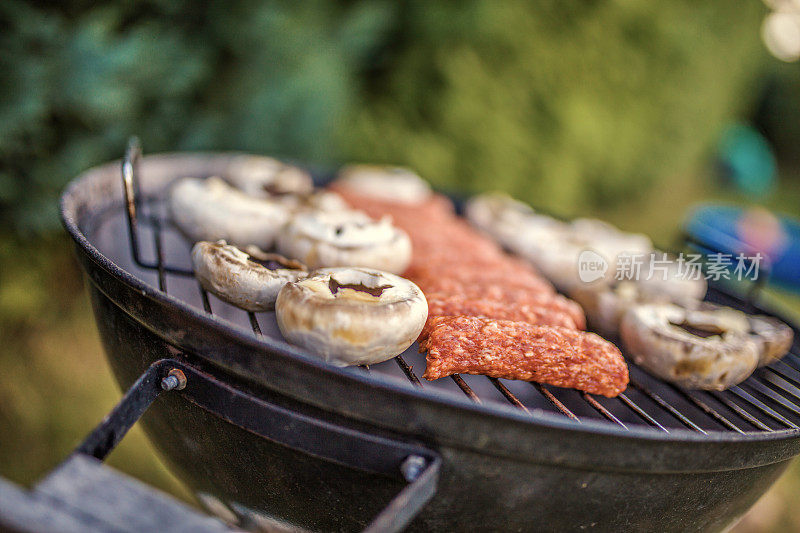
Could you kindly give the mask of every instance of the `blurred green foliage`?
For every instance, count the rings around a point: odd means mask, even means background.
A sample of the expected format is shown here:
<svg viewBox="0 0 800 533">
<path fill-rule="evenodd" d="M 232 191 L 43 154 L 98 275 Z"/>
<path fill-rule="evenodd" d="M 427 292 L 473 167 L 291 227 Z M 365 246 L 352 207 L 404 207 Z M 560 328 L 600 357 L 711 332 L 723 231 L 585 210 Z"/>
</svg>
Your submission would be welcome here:
<svg viewBox="0 0 800 533">
<path fill-rule="evenodd" d="M 533 203 L 561 212 L 625 201 L 660 179 L 687 170 L 712 143 L 725 121 L 748 103 L 761 51 L 757 33 L 763 6 L 749 0 L 727 2 L 561 1 L 526 3 L 471 0 L 456 3 L 347 1 L 261 2 L 250 0 L 159 0 L 99 3 L 77 0 L 35 3 L 7 0 L 0 7 L 0 223 L 12 223 L 18 232 L 39 232 L 56 226 L 56 195 L 67 180 L 89 166 L 119 156 L 129 134 L 139 134 L 147 151 L 198 149 L 238 149 L 318 160 L 354 158 L 408 164 L 443 186 L 473 189 L 502 187 Z"/>
<path fill-rule="evenodd" d="M 140 134 L 146 150 L 231 149 L 276 153 L 318 159 L 332 154 L 332 131 L 340 124 L 356 90 L 357 71 L 386 32 L 392 12 L 391 4 L 378 2 L 259 2 L 239 0 L 113 2 L 97 4 L 80 0 L 33 4 L 13 0 L 0 3 L 0 201 L 3 222 L 13 222 L 18 230 L 44 230 L 56 225 L 56 195 L 70 177 L 95 164 L 119 157 L 129 134 Z"/>
<path fill-rule="evenodd" d="M 763 58 L 758 29 L 763 7 L 759 2 L 651 2 L 631 0 L 623 2 L 559 2 L 516 3 L 468 2 L 457 9 L 449 5 L 411 4 L 404 14 L 399 50 L 380 84 L 375 86 L 368 105 L 359 110 L 356 156 L 404 161 L 442 184 L 472 190 L 503 188 L 539 207 L 566 214 L 611 203 L 626 202 L 657 181 L 688 170 L 712 145 L 726 120 L 752 103 L 755 75 Z"/>
<path fill-rule="evenodd" d="M 770 69 L 767 74 L 764 93 L 756 112 L 757 125 L 765 132 L 777 155 L 782 161 L 796 167 L 800 166 L 800 152 L 797 148 L 800 137 L 800 83 L 800 64 L 774 61 L 769 64 Z"/>
</svg>

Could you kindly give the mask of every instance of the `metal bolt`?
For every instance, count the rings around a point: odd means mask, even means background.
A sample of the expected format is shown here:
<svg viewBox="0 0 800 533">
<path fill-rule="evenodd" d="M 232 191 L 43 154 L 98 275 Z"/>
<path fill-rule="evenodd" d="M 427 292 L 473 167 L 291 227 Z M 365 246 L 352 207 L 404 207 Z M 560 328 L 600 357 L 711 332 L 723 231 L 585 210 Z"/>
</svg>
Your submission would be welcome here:
<svg viewBox="0 0 800 533">
<path fill-rule="evenodd" d="M 417 455 L 410 455 L 404 459 L 400 467 L 401 472 L 406 481 L 410 483 L 416 480 L 424 470 L 426 465 L 426 460 L 424 457 Z"/>
<path fill-rule="evenodd" d="M 162 379 L 161 384 L 161 388 L 166 391 L 175 390 L 183 390 L 186 386 L 187 380 L 185 374 L 180 369 L 174 368 L 169 371 L 167 376 Z"/>
</svg>

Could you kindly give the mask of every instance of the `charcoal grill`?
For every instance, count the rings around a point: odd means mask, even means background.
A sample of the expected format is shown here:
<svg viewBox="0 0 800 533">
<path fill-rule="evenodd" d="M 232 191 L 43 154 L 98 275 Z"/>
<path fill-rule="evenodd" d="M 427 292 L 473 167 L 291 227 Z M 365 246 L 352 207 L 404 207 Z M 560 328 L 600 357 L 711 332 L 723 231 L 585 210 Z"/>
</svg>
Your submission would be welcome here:
<svg viewBox="0 0 800 533">
<path fill-rule="evenodd" d="M 334 368 L 282 340 L 273 313 L 244 312 L 207 294 L 192 276 L 188 243 L 171 224 L 164 210 L 164 194 L 177 177 L 223 175 L 235 154 L 171 154 L 142 157 L 133 143 L 124 160 L 91 169 L 71 183 L 62 197 L 62 216 L 86 275 L 97 324 L 113 372 L 123 388 L 135 387 L 140 376 L 179 368 L 188 376 L 185 389 L 158 397 L 141 420 L 146 431 L 172 469 L 213 511 L 229 513 L 249 527 L 340 531 L 408 528 L 417 531 L 513 531 L 573 529 L 695 531 L 722 530 L 738 519 L 779 476 L 800 450 L 800 354 L 797 328 L 792 353 L 725 392 L 685 391 L 652 377 L 630 362 L 631 385 L 615 400 L 540 384 L 464 375 L 425 383 L 416 376 L 426 363 L 414 346 L 391 361 L 363 368 Z M 712 284 L 707 299 L 725 305 L 775 315 L 757 305 L 757 293 L 742 297 Z M 113 432 L 84 451 L 100 456 L 122 436 Z"/>
</svg>

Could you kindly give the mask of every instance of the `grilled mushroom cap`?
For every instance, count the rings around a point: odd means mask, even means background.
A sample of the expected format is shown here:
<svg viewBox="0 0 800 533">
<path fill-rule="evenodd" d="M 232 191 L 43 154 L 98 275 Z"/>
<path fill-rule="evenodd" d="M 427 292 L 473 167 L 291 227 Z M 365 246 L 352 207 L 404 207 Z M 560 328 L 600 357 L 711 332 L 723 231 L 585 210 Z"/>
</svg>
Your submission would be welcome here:
<svg viewBox="0 0 800 533">
<path fill-rule="evenodd" d="M 672 304 L 654 304 L 633 307 L 623 317 L 621 325 L 621 336 L 623 343 L 635 362 L 656 376 L 689 389 L 723 390 L 744 380 L 754 371 L 759 361 L 759 347 L 747 331 L 749 327 L 747 316 L 740 312 L 727 308 L 717 308 L 710 310 L 688 310 Z"/>
<path fill-rule="evenodd" d="M 301 263 L 289 260 L 277 254 L 268 254 L 253 246 L 247 247 L 247 253 L 222 241 L 215 243 L 200 241 L 193 246 L 191 257 L 196 277 L 204 288 L 221 299 L 248 311 L 265 311 L 273 308 L 279 291 L 286 283 L 307 277 L 308 273 Z"/>
<path fill-rule="evenodd" d="M 411 170 L 399 167 L 364 165 L 350 165 L 343 168 L 340 172 L 336 183 L 336 187 L 350 188 L 362 195 L 395 202 L 411 204 L 419 204 L 428 199 L 431 194 L 431 190 L 428 183 Z"/>
<path fill-rule="evenodd" d="M 280 201 L 286 205 L 292 207 L 297 211 L 307 210 L 331 212 L 352 210 L 341 196 L 332 191 L 319 189 L 305 195 L 288 195 L 281 197 Z"/>
<path fill-rule="evenodd" d="M 331 191 L 315 189 L 310 175 L 305 171 L 272 158 L 259 156 L 239 156 L 230 163 L 224 179 L 238 189 L 254 197 L 270 199 L 294 210 L 309 209 L 327 211 L 338 211 L 350 209 L 347 203 L 337 194 Z"/>
<path fill-rule="evenodd" d="M 650 238 L 643 234 L 626 232 L 621 230 L 613 225 L 597 219 L 581 218 L 573 220 L 570 224 L 570 229 L 575 241 L 580 243 L 583 248 L 589 247 L 594 249 L 609 260 L 612 267 L 616 265 L 617 256 L 624 253 L 632 255 L 641 254 L 648 254 L 653 251 L 653 244 Z"/>
<path fill-rule="evenodd" d="M 407 268 L 411 258 L 411 246 L 409 238 L 405 232 L 393 226 L 388 218 L 376 221 L 359 211 L 346 211 L 342 212 L 302 212 L 296 215 L 279 236 L 277 246 L 281 254 L 300 260 L 311 268 L 345 266 L 357 266 L 373 268 L 397 274 L 401 273 Z"/>
<path fill-rule="evenodd" d="M 665 272 L 654 271 L 652 276 L 646 275 L 644 268 L 639 279 L 619 281 L 613 284 L 601 283 L 580 284 L 569 290 L 569 296 L 577 301 L 586 311 L 587 319 L 592 329 L 604 336 L 618 336 L 620 321 L 628 309 L 636 305 L 660 303 L 675 303 L 682 307 L 691 309 L 698 307 L 707 290 L 707 282 L 703 279 L 687 279 L 678 271 L 676 262 L 664 263 Z"/>
<path fill-rule="evenodd" d="M 186 236 L 193 241 L 214 241 L 223 240 L 238 246 L 254 245 L 262 249 L 268 249 L 273 245 L 275 237 L 289 219 L 290 211 L 284 206 L 268 200 L 254 198 L 232 187 L 219 178 L 210 178 L 206 180 L 191 178 L 183 178 L 172 187 L 169 199 L 169 203 L 173 221 Z"/>
<path fill-rule="evenodd" d="M 651 241 L 644 235 L 627 233 L 601 221 L 590 219 L 580 219 L 568 224 L 540 215 L 534 217 L 527 217 L 515 232 L 509 232 L 512 236 L 506 246 L 532 263 L 549 280 L 561 291 L 568 292 L 582 285 L 578 270 L 580 254 L 589 249 L 600 255 L 608 265 L 608 272 L 615 272 L 618 257 L 622 254 L 646 254 L 652 250 Z M 595 281 L 596 286 L 610 283 L 611 279 L 607 276 Z"/>
<path fill-rule="evenodd" d="M 759 366 L 765 366 L 783 357 L 790 349 L 792 345 L 794 334 L 792 328 L 776 318 L 762 315 L 756 315 L 754 316 L 748 316 L 749 328 L 750 332 L 760 347 L 760 355 Z"/>
<path fill-rule="evenodd" d="M 652 242 L 644 235 L 624 232 L 610 224 L 594 219 L 577 219 L 571 223 L 562 222 L 554 218 L 536 213 L 527 205 L 501 193 L 492 193 L 474 197 L 467 205 L 466 214 L 471 223 L 491 235 L 505 247 L 533 263 L 542 274 L 562 291 L 568 291 L 581 285 L 578 273 L 578 262 L 581 253 L 589 248 L 599 254 L 608 262 L 610 271 L 616 269 L 616 257 L 622 253 L 643 254 L 652 251 Z M 603 280 L 598 280 L 597 285 L 603 284 Z"/>
<path fill-rule="evenodd" d="M 465 209 L 465 214 L 468 220 L 476 227 L 490 234 L 499 221 L 509 218 L 532 216 L 534 212 L 531 207 L 524 203 L 514 199 L 506 193 L 498 192 L 492 192 L 474 196 L 468 200 Z"/>
<path fill-rule="evenodd" d="M 285 285 L 278 295 L 276 313 L 279 328 L 288 342 L 305 348 L 329 362 L 340 366 L 378 363 L 400 354 L 416 340 L 427 320 L 427 303 L 421 290 L 412 282 L 389 273 L 363 268 L 331 268 L 315 271 L 307 278 Z"/>
<path fill-rule="evenodd" d="M 475 196 L 468 201 L 465 208 L 465 215 L 471 224 L 496 239 L 501 245 L 511 248 L 515 238 L 525 226 L 537 221 L 548 227 L 550 218 L 538 215 L 528 205 L 514 199 L 505 193 L 494 192 Z M 551 219 L 555 225 L 558 222 Z"/>
<path fill-rule="evenodd" d="M 583 284 L 579 275 L 579 258 L 584 251 L 590 250 L 598 254 L 606 261 L 608 268 L 606 276 L 594 282 L 597 287 L 611 283 L 613 274 L 616 270 L 618 257 L 624 254 L 643 255 L 650 253 L 653 249 L 652 241 L 644 235 L 625 232 L 603 221 L 583 218 L 558 227 L 547 240 L 537 233 L 529 235 L 523 233 L 520 237 L 523 255 L 534 263 L 544 275 L 562 291 L 568 292 Z"/>
<path fill-rule="evenodd" d="M 255 197 L 267 198 L 285 195 L 307 195 L 313 191 L 313 182 L 311 176 L 305 171 L 299 168 L 269 157 L 246 155 L 242 155 L 234 158 L 228 166 L 224 177 L 230 184 L 248 194 Z"/>
<path fill-rule="evenodd" d="M 619 333 L 620 322 L 628 309 L 637 304 L 654 303 L 658 302 L 668 303 L 668 299 L 656 299 L 648 300 L 637 288 L 635 283 L 628 281 L 624 281 L 612 286 L 600 286 L 592 285 L 580 286 L 570 291 L 569 296 L 581 305 L 585 312 L 589 327 L 605 338 L 616 337 Z"/>
</svg>

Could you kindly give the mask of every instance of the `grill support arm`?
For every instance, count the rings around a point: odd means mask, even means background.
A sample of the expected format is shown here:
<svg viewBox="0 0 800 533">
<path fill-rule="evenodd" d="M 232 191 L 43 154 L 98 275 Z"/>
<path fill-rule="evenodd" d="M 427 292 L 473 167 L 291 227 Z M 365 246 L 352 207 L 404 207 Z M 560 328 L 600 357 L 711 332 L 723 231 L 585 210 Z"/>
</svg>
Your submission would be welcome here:
<svg viewBox="0 0 800 533">
<path fill-rule="evenodd" d="M 168 374 L 169 360 L 161 360 L 150 366 L 127 391 L 120 401 L 74 452 L 94 457 L 102 461 L 107 457 L 134 424 L 140 419 L 150 406 L 169 385 L 162 386 L 162 381 L 166 381 L 170 377 Z"/>
<path fill-rule="evenodd" d="M 163 392 L 171 390 L 184 390 L 182 396 L 202 407 L 219 410 L 224 405 L 222 415 L 231 422 L 269 439 L 275 440 L 291 448 L 355 468 L 401 477 L 408 483 L 376 516 L 363 532 L 372 533 L 391 533 L 402 531 L 435 495 L 440 474 L 441 458 L 437 453 L 423 447 L 355 431 L 305 416 L 253 398 L 180 361 L 164 358 L 152 364 L 132 385 L 113 409 L 76 449 L 72 457 L 79 455 L 90 456 L 103 461 L 132 427 Z M 253 407 L 261 409 L 255 417 L 242 414 L 252 412 Z"/>
</svg>

